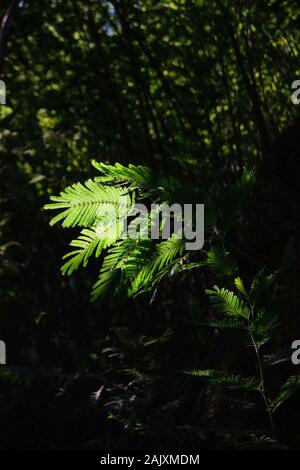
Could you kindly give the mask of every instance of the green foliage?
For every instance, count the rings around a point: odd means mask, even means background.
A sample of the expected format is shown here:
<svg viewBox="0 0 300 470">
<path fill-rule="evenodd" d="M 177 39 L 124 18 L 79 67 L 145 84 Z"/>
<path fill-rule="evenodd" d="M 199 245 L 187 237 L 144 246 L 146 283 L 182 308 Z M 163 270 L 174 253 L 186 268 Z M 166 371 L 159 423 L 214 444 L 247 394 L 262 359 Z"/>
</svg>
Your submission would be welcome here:
<svg viewBox="0 0 300 470">
<path fill-rule="evenodd" d="M 244 320 L 241 320 L 237 318 L 223 318 L 225 319 L 217 320 L 212 320 L 204 322 L 199 323 L 199 325 L 205 326 L 218 329 L 244 329 L 246 328 Z"/>
<path fill-rule="evenodd" d="M 62 273 L 65 274 L 71 275 L 73 271 L 78 269 L 82 263 L 84 268 L 87 264 L 89 259 L 95 251 L 95 256 L 98 257 L 104 247 L 105 249 L 108 243 L 106 239 L 100 238 L 96 230 L 87 229 L 83 229 L 80 236 L 75 240 L 71 241 L 70 246 L 78 248 L 72 251 L 65 255 L 64 255 L 63 259 L 71 258 L 62 266 Z"/>
<path fill-rule="evenodd" d="M 251 333 L 255 339 L 258 348 L 259 348 L 268 342 L 272 337 L 274 333 L 274 329 L 278 326 L 277 317 L 276 315 L 270 315 L 270 311 L 266 308 L 262 308 L 256 312 L 256 316 L 251 323 L 250 328 Z"/>
<path fill-rule="evenodd" d="M 271 273 L 273 274 L 267 275 L 265 273 L 265 269 L 262 269 L 257 273 L 252 282 L 249 292 L 249 297 L 251 301 L 256 302 L 259 298 L 260 296 L 265 295 L 268 293 L 268 289 L 275 283 L 278 278 L 279 272 Z"/>
<path fill-rule="evenodd" d="M 93 166 L 103 173 L 103 176 L 87 181 L 83 186 L 80 182 L 68 188 L 57 197 L 51 196 L 53 203 L 45 205 L 45 209 L 64 210 L 51 220 L 51 226 L 62 220 L 62 227 L 86 226 L 77 240 L 73 240 L 69 245 L 78 248 L 63 256 L 68 260 L 62 267 L 62 273 L 69 275 L 81 265 L 86 266 L 91 256 L 99 257 L 103 249 L 112 246 L 103 261 L 99 279 L 93 287 L 92 300 L 102 296 L 119 273 L 119 282 L 127 289 L 128 295 L 132 296 L 157 284 L 165 275 L 173 273 L 175 266 L 180 264 L 184 255 L 184 240 L 177 234 L 172 234 L 169 240 L 156 244 L 149 239 L 140 236 L 153 225 L 153 214 L 147 214 L 138 239 L 130 238 L 123 231 L 123 225 L 125 218 L 134 214 L 133 205 L 135 200 L 134 191 L 138 191 L 139 197 L 153 197 L 158 192 L 156 203 L 160 201 L 165 190 L 163 186 L 154 187 L 154 178 L 147 167 L 130 165 L 126 167 L 120 164 L 108 165 L 93 161 Z M 158 179 L 158 184 L 166 183 L 165 187 L 169 190 L 168 185 L 173 179 Z M 131 225 L 136 222 L 132 220 Z M 176 184 L 174 179 L 174 189 Z"/>
<path fill-rule="evenodd" d="M 235 389 L 250 390 L 259 390 L 260 385 L 258 381 L 253 378 L 244 378 L 239 376 L 231 375 L 227 375 L 220 371 L 212 370 L 196 370 L 185 371 L 185 373 L 202 379 L 210 384 L 215 386 L 219 386 L 225 388 Z"/>
<path fill-rule="evenodd" d="M 246 297 L 247 297 L 247 292 L 246 292 L 244 284 L 241 278 L 239 277 L 237 277 L 234 282 L 235 282 L 235 285 L 237 289 L 240 293 L 241 294 Z"/>
<path fill-rule="evenodd" d="M 117 217 L 127 213 L 132 204 L 128 190 L 124 188 L 105 186 L 98 183 L 92 180 L 88 180 L 84 185 L 77 183 L 67 188 L 57 196 L 51 196 L 53 203 L 45 205 L 45 209 L 56 210 L 65 209 L 51 220 L 50 225 L 53 225 L 62 220 L 63 220 L 62 227 L 71 227 L 80 226 L 89 227 L 97 222 L 101 222 L 103 218 L 107 220 L 111 217 L 115 219 Z"/>
<path fill-rule="evenodd" d="M 299 390 L 300 384 L 300 376 L 298 375 L 293 375 L 288 378 L 285 384 L 283 384 L 278 395 L 275 399 L 271 400 L 270 401 L 270 407 L 273 413 L 283 404 L 298 390 Z"/>
<path fill-rule="evenodd" d="M 210 0 L 134 1 L 107 1 L 42 0 L 15 2 L 18 6 L 6 37 L 3 77 L 7 85 L 7 106 L 0 106 L 0 210 L 0 338 L 7 339 L 9 363 L 25 366 L 1 368 L 0 412 L 4 433 L 0 447 L 45 448 L 127 448 L 161 447 L 190 449 L 239 447 L 276 448 L 283 436 L 289 447 L 299 447 L 297 406 L 286 398 L 279 406 L 280 388 L 291 370 L 289 343 L 299 329 L 299 233 L 298 163 L 299 108 L 291 103 L 291 82 L 299 76 L 300 11 L 295 0 L 236 2 Z M 148 240 L 122 240 L 122 217 L 131 214 L 135 200 L 145 203 L 205 203 L 205 252 L 187 253 L 175 236 L 161 243 Z M 252 376 L 261 383 L 257 393 L 231 392 L 225 383 L 202 394 L 200 382 L 175 371 L 193 368 L 226 370 L 226 377 Z M 48 207 L 58 214 L 51 221 L 70 228 L 72 242 L 61 269 L 69 278 L 57 274 L 57 258 L 65 250 L 67 231 L 49 230 L 41 205 L 67 187 Z M 224 289 L 223 296 L 213 290 L 219 307 L 213 311 L 204 290 L 216 284 Z M 92 298 L 105 298 L 104 304 L 86 302 L 86 294 L 100 272 Z M 270 431 L 266 414 L 276 417 L 280 414 L 276 440 Z M 158 301 L 149 305 L 139 293 L 153 291 Z M 289 254 L 293 265 L 289 272 L 280 269 Z M 10 1 L 6 0 L 0 4 L 1 19 Z M 114 293 L 135 297 L 116 301 Z M 95 175 L 89 170 L 91 157 L 101 162 L 94 161 Z M 300 392 L 295 382 L 295 403 Z M 145 230 L 151 227 L 151 220 L 145 220 Z M 37 433 L 36 416 L 43 433 Z M 117 206 L 121 217 L 112 217 Z M 89 263 L 89 269 L 73 273 Z M 44 374 L 38 365 L 48 364 Z"/>
<path fill-rule="evenodd" d="M 230 316 L 235 316 L 243 318 L 248 320 L 250 316 L 250 312 L 248 308 L 243 301 L 239 299 L 237 295 L 230 291 L 224 288 L 219 288 L 218 286 L 214 286 L 213 290 L 206 290 L 206 292 L 209 296 L 212 303 L 218 311 Z"/>
<path fill-rule="evenodd" d="M 228 252 L 222 251 L 212 246 L 207 254 L 207 264 L 211 271 L 221 278 L 225 278 L 232 277 L 236 272 L 237 267 L 234 261 Z"/>
<path fill-rule="evenodd" d="M 115 163 L 114 165 L 110 165 L 92 160 L 92 164 L 97 170 L 103 174 L 103 176 L 97 177 L 96 181 L 106 184 L 113 185 L 120 184 L 124 183 L 129 185 L 132 190 L 137 189 L 144 195 L 146 196 L 148 191 L 153 185 L 153 177 L 151 172 L 149 168 L 141 165 L 137 166 L 130 164 L 127 167 L 119 163 Z"/>
<path fill-rule="evenodd" d="M 111 284 L 118 274 L 121 274 L 118 280 L 120 284 L 131 285 L 134 283 L 137 275 L 142 268 L 145 260 L 150 252 L 151 246 L 151 241 L 149 244 L 149 240 L 142 240 L 142 241 L 129 238 L 116 243 L 114 247 L 109 250 L 103 262 L 99 279 L 93 286 L 92 299 L 95 300 L 106 292 L 108 288 L 113 288 L 115 287 Z"/>
<path fill-rule="evenodd" d="M 184 245 L 185 241 L 181 238 L 173 234 L 169 240 L 157 244 L 151 260 L 148 261 L 137 274 L 132 287 L 132 293 L 137 293 L 146 288 L 153 287 L 158 282 L 167 274 L 172 274 L 174 271 L 175 265 L 181 263 L 184 250 Z"/>
<path fill-rule="evenodd" d="M 255 354 L 258 378 L 253 377 L 244 379 L 239 376 L 228 375 L 221 371 L 209 370 L 195 370 L 189 371 L 190 374 L 205 379 L 210 383 L 224 388 L 235 384 L 240 388 L 256 390 L 262 397 L 265 408 L 265 412 L 269 415 L 271 431 L 275 435 L 276 431 L 273 416 L 276 411 L 299 387 L 299 376 L 290 376 L 280 390 L 275 399 L 268 396 L 266 390 L 262 358 L 259 350 L 271 339 L 274 329 L 277 325 L 277 316 L 269 310 L 269 297 L 275 298 L 276 290 L 272 292 L 267 291 L 277 278 L 277 273 L 266 275 L 263 269 L 254 276 L 249 293 L 245 289 L 244 283 L 240 277 L 235 278 L 234 283 L 243 300 L 229 290 L 215 286 L 213 290 L 205 290 L 217 311 L 234 318 L 229 321 L 225 318 L 202 323 L 203 326 L 207 325 L 221 329 L 238 329 L 246 331 L 250 340 L 250 345 Z M 273 447 L 280 446 L 276 440 L 262 437 L 258 439 L 254 438 L 255 442 L 242 444 L 241 447 Z M 242 337 L 247 347 L 247 337 Z"/>
<path fill-rule="evenodd" d="M 119 163 L 112 165 L 97 162 L 93 159 L 92 164 L 96 169 L 102 173 L 102 176 L 95 178 L 95 181 L 107 185 L 128 185 L 128 188 L 132 191 L 136 190 L 141 198 L 149 198 L 158 203 L 169 202 L 173 202 L 175 195 L 179 193 L 180 189 L 180 185 L 176 178 L 156 175 L 146 166 L 129 164 L 127 167 Z"/>
</svg>

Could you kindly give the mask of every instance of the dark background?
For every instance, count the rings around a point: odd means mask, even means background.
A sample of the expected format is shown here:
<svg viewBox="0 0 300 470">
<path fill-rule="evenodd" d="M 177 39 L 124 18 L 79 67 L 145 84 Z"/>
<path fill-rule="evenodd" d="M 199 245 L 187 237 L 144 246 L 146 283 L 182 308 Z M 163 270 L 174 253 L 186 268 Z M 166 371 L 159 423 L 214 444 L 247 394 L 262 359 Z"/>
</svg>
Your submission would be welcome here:
<svg viewBox="0 0 300 470">
<path fill-rule="evenodd" d="M 163 174 L 179 176 L 187 187 L 200 187 L 209 195 L 220 195 L 220 206 L 216 208 L 216 232 L 209 234 L 209 243 L 229 247 L 246 285 L 263 266 L 271 272 L 289 261 L 289 268 L 281 278 L 274 310 L 280 322 L 271 348 L 282 351 L 300 336 L 299 307 L 299 269 L 300 265 L 299 202 L 299 108 L 291 103 L 291 83 L 299 77 L 299 10 L 298 1 L 252 0 L 183 0 L 165 1 L 146 0 L 22 1 L 16 7 L 1 44 L 3 59 L 2 77 L 7 87 L 7 106 L 0 106 L 0 336 L 7 344 L 7 366 L 0 369 L 0 449 L 73 448 L 120 449 L 209 449 L 233 447 L 249 439 L 250 434 L 269 435 L 268 422 L 259 402 L 252 409 L 243 405 L 244 396 L 212 390 L 181 371 L 198 367 L 232 369 L 249 375 L 257 373 L 250 351 L 235 332 L 208 330 L 196 324 L 209 316 L 210 308 L 204 289 L 223 281 L 207 269 L 199 269 L 164 280 L 157 289 L 155 301 L 150 303 L 151 293 L 132 299 L 111 295 L 103 302 L 89 303 L 90 290 L 99 269 L 97 261 L 67 278 L 60 274 L 61 259 L 73 234 L 48 225 L 50 216 L 42 208 L 52 194 L 56 194 L 69 184 L 95 175 L 89 160 L 141 164 Z M 298 420 L 299 398 L 297 393 L 275 414 L 279 442 L 291 448 L 300 448 Z M 289 360 L 266 372 L 271 395 L 281 381 L 298 371 Z M 244 167 L 255 170 L 255 182 L 237 213 L 236 206 L 243 196 L 237 188 Z M 14 2 L 1 1 L 1 17 Z"/>
</svg>

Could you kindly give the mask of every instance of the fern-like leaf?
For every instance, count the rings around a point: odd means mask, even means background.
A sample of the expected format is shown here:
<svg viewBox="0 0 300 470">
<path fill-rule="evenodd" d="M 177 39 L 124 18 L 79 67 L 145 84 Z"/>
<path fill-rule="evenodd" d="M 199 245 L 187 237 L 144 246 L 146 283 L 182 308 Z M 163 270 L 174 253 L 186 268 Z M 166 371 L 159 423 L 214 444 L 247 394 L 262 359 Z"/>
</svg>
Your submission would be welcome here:
<svg viewBox="0 0 300 470">
<path fill-rule="evenodd" d="M 257 311 L 255 319 L 251 322 L 250 331 L 252 335 L 255 339 L 256 344 L 259 348 L 265 344 L 271 339 L 272 335 L 272 330 L 278 326 L 277 320 L 277 316 L 273 316 L 273 312 L 270 312 L 266 309 L 261 309 Z"/>
<path fill-rule="evenodd" d="M 264 268 L 257 273 L 252 282 L 249 293 L 249 297 L 254 304 L 264 292 L 265 293 L 268 288 L 278 279 L 278 272 L 273 273 L 269 275 L 266 275 L 265 270 Z"/>
<path fill-rule="evenodd" d="M 112 245 L 120 236 L 122 228 L 122 221 L 107 220 L 106 223 L 102 223 L 101 225 L 91 229 L 83 229 L 80 235 L 77 239 L 71 241 L 70 246 L 78 248 L 64 255 L 63 259 L 69 259 L 61 268 L 63 274 L 71 275 L 73 271 L 78 269 L 81 265 L 86 266 L 90 257 L 95 253 L 96 259 L 101 254 L 102 250 Z"/>
<path fill-rule="evenodd" d="M 97 162 L 93 159 L 92 164 L 103 176 L 97 177 L 97 181 L 106 184 L 129 184 L 132 188 L 147 189 L 151 188 L 153 185 L 153 177 L 151 172 L 149 168 L 141 165 L 137 166 L 130 164 L 126 167 L 119 163 L 112 165 Z"/>
<path fill-rule="evenodd" d="M 208 252 L 206 261 L 207 265 L 212 272 L 217 275 L 223 278 L 227 278 L 233 276 L 236 272 L 237 268 L 235 263 L 230 256 L 228 252 L 222 251 L 213 247 L 211 247 Z"/>
<path fill-rule="evenodd" d="M 119 241 L 108 251 L 103 263 L 98 280 L 93 287 L 92 296 L 92 300 L 95 300 L 99 297 L 103 296 L 106 292 L 107 288 L 111 286 L 118 273 L 124 275 L 125 280 L 130 282 L 139 269 L 139 263 L 142 263 L 150 249 L 151 240 L 143 240 L 127 238 Z"/>
<path fill-rule="evenodd" d="M 181 186 L 177 180 L 172 176 L 166 177 L 165 176 L 161 177 L 154 175 L 149 168 L 141 165 L 136 166 L 132 164 L 125 166 L 119 163 L 112 165 L 97 162 L 93 159 L 92 164 L 102 175 L 96 178 L 96 181 L 108 185 L 127 185 L 132 190 L 137 190 L 141 196 L 150 198 L 157 203 L 168 202 L 172 202 L 179 192 Z"/>
<path fill-rule="evenodd" d="M 192 375 L 206 381 L 210 384 L 216 386 L 224 387 L 234 389 L 255 390 L 259 390 L 260 385 L 258 381 L 254 378 L 244 378 L 239 376 L 231 375 L 226 375 L 224 372 L 215 370 L 202 370 L 194 369 L 189 371 L 185 371 L 186 374 Z"/>
<path fill-rule="evenodd" d="M 236 277 L 234 282 L 237 289 L 244 297 L 247 297 L 247 293 L 242 279 L 240 277 Z"/>
<path fill-rule="evenodd" d="M 244 303 L 244 302 L 239 299 L 239 297 L 232 292 L 224 288 L 219 288 L 218 286 L 214 286 L 214 290 L 206 290 L 206 292 L 209 296 L 212 303 L 216 309 L 230 316 L 234 316 L 241 317 L 245 319 L 249 319 L 250 313 L 249 309 Z"/>
<path fill-rule="evenodd" d="M 63 220 L 62 227 L 73 227 L 77 226 L 90 227 L 101 220 L 104 217 L 120 217 L 120 214 L 126 214 L 132 205 L 130 196 L 126 188 L 105 186 L 95 182 L 90 179 L 85 184 L 77 183 L 67 188 L 57 196 L 52 196 L 51 199 L 54 202 L 43 206 L 47 210 L 51 210 L 64 209 L 50 221 L 50 226 L 60 221 Z"/>
<path fill-rule="evenodd" d="M 162 242 L 158 244 L 151 260 L 141 269 L 132 285 L 131 294 L 132 295 L 136 294 L 150 285 L 153 286 L 162 279 L 168 272 L 170 273 L 176 262 L 178 262 L 184 251 L 185 242 L 182 238 L 175 234 L 173 234 L 169 240 Z"/>
<path fill-rule="evenodd" d="M 295 393 L 295 391 L 300 389 L 300 376 L 298 375 L 293 375 L 288 378 L 286 382 L 281 388 L 279 395 L 271 402 L 271 406 L 270 407 L 273 413 L 288 399 Z"/>
<path fill-rule="evenodd" d="M 245 322 L 240 320 L 237 318 L 225 318 L 221 320 L 213 320 L 199 323 L 200 326 L 205 326 L 218 329 L 245 329 Z"/>
</svg>

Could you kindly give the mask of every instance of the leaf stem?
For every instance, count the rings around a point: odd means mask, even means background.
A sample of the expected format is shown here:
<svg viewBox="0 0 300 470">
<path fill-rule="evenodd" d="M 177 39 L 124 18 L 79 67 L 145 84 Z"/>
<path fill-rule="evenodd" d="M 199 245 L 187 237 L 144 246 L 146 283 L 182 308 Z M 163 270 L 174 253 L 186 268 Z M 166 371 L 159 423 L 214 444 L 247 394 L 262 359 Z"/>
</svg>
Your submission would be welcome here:
<svg viewBox="0 0 300 470">
<path fill-rule="evenodd" d="M 272 412 L 269 405 L 267 397 L 265 391 L 265 385 L 263 372 L 261 360 L 258 346 L 251 330 L 251 326 L 250 319 L 248 319 L 248 329 L 249 333 L 255 352 L 256 355 L 259 372 L 260 380 L 260 388 L 259 390 L 265 404 L 266 410 L 269 416 L 273 437 L 277 436 L 276 435 L 276 430 L 275 426 Z M 254 310 L 254 306 L 251 306 L 251 319 L 253 322 Z"/>
</svg>

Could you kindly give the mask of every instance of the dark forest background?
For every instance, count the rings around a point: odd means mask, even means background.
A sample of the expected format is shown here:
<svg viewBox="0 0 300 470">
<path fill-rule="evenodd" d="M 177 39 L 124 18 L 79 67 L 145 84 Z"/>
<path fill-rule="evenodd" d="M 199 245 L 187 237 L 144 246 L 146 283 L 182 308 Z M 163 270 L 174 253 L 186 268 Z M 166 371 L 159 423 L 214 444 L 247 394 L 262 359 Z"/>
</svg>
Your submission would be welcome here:
<svg viewBox="0 0 300 470">
<path fill-rule="evenodd" d="M 234 289 L 234 277 L 227 276 L 215 266 L 205 266 L 166 277 L 154 290 L 131 299 L 111 293 L 104 301 L 90 302 L 90 290 L 100 268 L 97 261 L 66 278 L 59 270 L 71 235 L 64 230 L 49 227 L 49 214 L 42 209 L 50 197 L 69 185 L 96 175 L 89 161 L 144 165 L 156 172 L 181 178 L 183 189 L 198 188 L 216 203 L 212 233 L 206 233 L 205 254 L 214 248 L 230 255 L 245 286 L 249 286 L 260 269 L 267 274 L 280 270 L 275 293 L 265 289 L 263 295 L 267 301 L 272 293 L 272 311 L 277 327 L 262 351 L 268 393 L 274 398 L 289 376 L 297 377 L 299 369 L 290 362 L 291 343 L 300 337 L 299 290 L 300 246 L 300 192 L 299 108 L 291 102 L 293 80 L 300 79 L 299 57 L 300 39 L 300 14 L 298 0 L 272 0 L 111 0 L 49 0 L 10 2 L 1 0 L 0 17 L 14 4 L 9 26 L 1 34 L 1 78 L 7 86 L 7 104 L 0 106 L 0 338 L 7 344 L 7 366 L 0 366 L 0 448 L 187 449 L 240 448 L 254 444 L 300 448 L 298 379 L 274 414 L 274 434 L 261 398 L 247 398 L 244 391 L 216 388 L 182 371 L 197 369 L 217 369 L 257 378 L 258 372 L 251 347 L 236 330 L 209 328 L 200 324 L 211 317 L 213 309 L 205 292 L 215 284 Z"/>
</svg>

